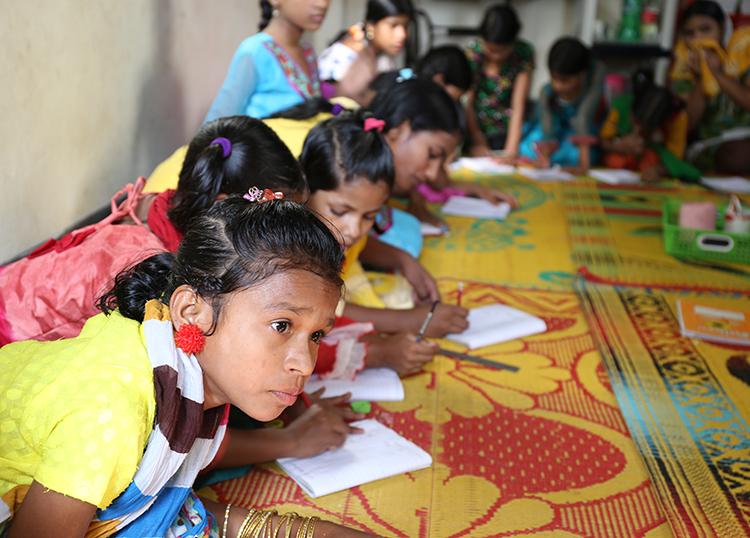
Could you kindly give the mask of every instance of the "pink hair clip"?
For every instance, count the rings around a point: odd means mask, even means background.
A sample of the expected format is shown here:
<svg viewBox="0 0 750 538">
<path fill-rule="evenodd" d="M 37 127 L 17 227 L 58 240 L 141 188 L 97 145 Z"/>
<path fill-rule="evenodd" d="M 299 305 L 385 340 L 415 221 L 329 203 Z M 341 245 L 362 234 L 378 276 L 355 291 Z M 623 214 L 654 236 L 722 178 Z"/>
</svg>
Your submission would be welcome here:
<svg viewBox="0 0 750 538">
<path fill-rule="evenodd" d="M 263 191 L 256 187 L 251 187 L 247 193 L 242 197 L 251 202 L 256 202 L 261 203 L 269 200 L 280 199 L 284 198 L 283 192 L 274 192 L 268 189 L 264 189 Z"/>
<path fill-rule="evenodd" d="M 364 131 L 367 132 L 373 129 L 379 130 L 377 132 L 382 132 L 386 124 L 387 123 L 383 120 L 370 117 L 364 120 Z"/>
</svg>

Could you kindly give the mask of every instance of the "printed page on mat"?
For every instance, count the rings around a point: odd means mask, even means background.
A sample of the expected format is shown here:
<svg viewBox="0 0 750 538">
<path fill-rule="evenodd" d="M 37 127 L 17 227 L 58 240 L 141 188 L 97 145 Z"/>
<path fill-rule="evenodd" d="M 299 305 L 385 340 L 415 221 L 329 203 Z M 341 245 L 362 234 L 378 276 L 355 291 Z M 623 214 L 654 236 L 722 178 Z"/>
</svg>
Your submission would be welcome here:
<svg viewBox="0 0 750 538">
<path fill-rule="evenodd" d="M 386 368 L 374 368 L 360 371 L 354 380 L 334 379 L 327 380 L 319 378 L 318 374 L 313 374 L 305 385 L 305 390 L 310 393 L 317 391 L 321 388 L 325 388 L 324 397 L 328 398 L 351 393 L 350 401 L 400 401 L 404 399 L 404 391 L 402 382 L 398 374 L 393 370 Z"/>
<path fill-rule="evenodd" d="M 673 536 L 637 447 L 630 436 L 575 292 L 508 287 L 471 281 L 462 277 L 464 288 L 461 301 L 468 309 L 500 302 L 530 313 L 544 320 L 549 330 L 544 333 L 483 348 L 471 354 L 519 367 L 515 373 L 441 356 L 426 365 L 420 373 L 404 377 L 404 401 L 374 403 L 368 417 L 383 423 L 430 454 L 434 462 L 430 468 L 372 482 L 317 498 L 308 497 L 275 463 L 258 465 L 244 477 L 206 487 L 199 493 L 223 502 L 321 517 L 381 536 L 404 538 L 517 538 L 522 537 L 669 538 Z M 456 304 L 459 278 L 442 278 L 438 281 L 444 301 Z M 458 344 L 440 339 L 441 347 L 460 349 Z"/>
<path fill-rule="evenodd" d="M 745 470 L 750 467 L 750 356 L 746 347 L 686 338 L 680 334 L 677 300 L 698 303 L 710 301 L 717 309 L 737 311 L 750 311 L 750 295 L 682 290 L 672 291 L 651 287 L 613 286 L 580 280 L 575 283 L 590 326 L 594 328 L 593 336 L 603 356 L 607 371 L 630 432 L 638 445 L 674 534 L 678 538 L 709 536 L 724 538 L 750 536 L 750 505 L 747 500 L 750 478 Z"/>
<path fill-rule="evenodd" d="M 425 237 L 420 261 L 435 278 L 463 276 L 468 280 L 533 288 L 561 290 L 568 290 L 576 268 L 571 259 L 567 220 L 564 209 L 560 203 L 560 184 L 538 184 L 517 176 L 500 178 L 472 173 L 464 170 L 451 175 L 455 181 L 475 182 L 489 188 L 512 194 L 518 201 L 520 207 L 510 212 L 506 219 L 502 221 L 440 215 L 439 204 L 429 206 L 433 213 L 447 222 L 450 227 L 449 233 L 442 237 Z"/>
</svg>

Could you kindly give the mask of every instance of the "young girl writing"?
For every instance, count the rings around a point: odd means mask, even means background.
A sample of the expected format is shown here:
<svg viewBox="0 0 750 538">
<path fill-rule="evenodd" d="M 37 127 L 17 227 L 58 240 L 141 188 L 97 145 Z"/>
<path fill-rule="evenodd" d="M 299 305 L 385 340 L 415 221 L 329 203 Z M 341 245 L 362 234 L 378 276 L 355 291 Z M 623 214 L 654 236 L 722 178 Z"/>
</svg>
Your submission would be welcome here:
<svg viewBox="0 0 750 538">
<path fill-rule="evenodd" d="M 261 0 L 262 18 L 260 25 L 261 32 L 243 41 L 232 59 L 227 76 L 206 117 L 205 123 L 221 117 L 245 114 L 257 118 L 263 118 L 306 100 L 322 96 L 315 55 L 311 46 L 301 39 L 303 32 L 317 30 L 325 17 L 330 0 Z"/>
<path fill-rule="evenodd" d="M 539 101 L 539 111 L 536 120 L 521 144 L 521 155 L 542 167 L 557 165 L 569 168 L 578 175 L 586 172 L 598 157 L 597 149 L 593 147 L 597 141 L 596 136 L 606 116 L 607 105 L 603 90 L 605 69 L 601 62 L 592 61 L 589 49 L 578 39 L 568 37 L 557 40 L 550 51 L 548 60 L 551 82 L 542 88 Z"/>
<path fill-rule="evenodd" d="M 689 146 L 686 154 L 687 160 L 703 171 L 742 175 L 750 174 L 750 94 L 750 27 L 743 27 L 733 32 L 732 23 L 722 4 L 709 0 L 698 0 L 689 6 L 683 13 L 681 25 L 682 36 L 675 49 L 675 61 L 670 75 L 674 91 L 686 101 L 686 109 L 694 142 Z"/>
<path fill-rule="evenodd" d="M 664 177 L 674 177 L 689 181 L 700 181 L 701 174 L 696 168 L 683 161 L 688 131 L 688 119 L 682 102 L 667 89 L 656 86 L 646 74 L 638 73 L 633 77 L 634 85 L 633 92 L 617 96 L 611 101 L 609 114 L 599 134 L 600 142 L 603 153 L 603 164 L 611 168 L 622 168 L 640 171 L 642 182 L 655 182 Z"/>
<path fill-rule="evenodd" d="M 139 195 L 142 184 L 130 196 L 125 209 L 112 216 L 123 215 L 121 222 L 142 223 L 134 226 L 104 226 L 88 236 L 89 229 L 74 232 L 59 241 L 53 241 L 48 248 L 3 268 L 0 272 L 0 345 L 13 341 L 30 339 L 51 340 L 76 336 L 88 318 L 96 314 L 95 298 L 116 274 L 126 266 L 147 256 L 149 250 L 176 250 L 183 235 L 195 219 L 217 200 L 234 193 L 243 193 L 256 184 L 300 199 L 306 190 L 298 163 L 277 135 L 259 120 L 239 116 L 220 119 L 203 126 L 189 145 L 176 189 L 145 197 Z"/>
<path fill-rule="evenodd" d="M 376 72 L 392 71 L 396 68 L 395 58 L 405 46 L 413 11 L 411 0 L 368 0 L 364 23 L 354 26 L 320 54 L 319 61 L 320 79 L 336 83 L 343 78 L 359 54 L 366 49 L 376 58 Z"/>
<path fill-rule="evenodd" d="M 336 231 L 347 253 L 344 268 L 344 277 L 347 283 L 347 298 L 351 300 L 351 294 L 369 294 L 370 302 L 379 300 L 370 287 L 357 259 L 367 241 L 367 234 L 373 226 L 377 215 L 389 196 L 393 184 L 394 166 L 390 150 L 381 133 L 382 121 L 358 112 L 344 113 L 320 123 L 310 131 L 299 159 L 308 181 L 311 198 L 305 203 Z M 430 343 L 416 341 L 416 328 L 407 326 L 388 337 L 375 335 L 373 324 L 361 316 L 359 325 L 345 318 L 337 318 L 337 327 L 323 345 L 318 371 L 331 377 L 353 377 L 357 371 L 365 367 L 387 367 L 404 374 L 416 372 L 437 353 L 437 345 Z M 334 337 L 339 327 L 343 327 L 343 340 Z M 398 311 L 385 310 L 392 315 L 401 315 Z M 354 283 L 359 276 L 359 285 Z"/>
<path fill-rule="evenodd" d="M 190 228 L 176 254 L 157 254 L 118 276 L 112 289 L 99 303 L 106 314 L 92 317 L 78 338 L 53 342 L 20 341 L 0 349 L 1 423 L 15 425 L 4 433 L 0 454 L 4 463 L 0 471 L 0 534 L 12 538 L 55 535 L 64 538 L 91 536 L 200 536 L 246 538 L 259 526 L 267 536 L 363 536 L 359 532 L 324 521 L 227 506 L 197 498 L 190 488 L 196 475 L 214 456 L 224 433 L 228 404 L 233 404 L 260 421 L 272 420 L 296 400 L 315 365 L 319 342 L 333 326 L 335 308 L 341 293 L 341 247 L 328 229 L 311 212 L 292 202 L 277 199 L 260 203 L 234 196 L 217 204 Z"/>
<path fill-rule="evenodd" d="M 494 151 L 505 151 L 498 161 L 514 164 L 517 159 L 531 77 L 535 66 L 534 51 L 530 43 L 517 39 L 521 24 L 515 11 L 511 6 L 496 4 L 487 9 L 479 29 L 480 40 L 467 43 L 466 52 L 475 80 L 468 109 L 467 122 L 470 140 L 470 154 L 476 156 L 489 156 Z"/>
</svg>

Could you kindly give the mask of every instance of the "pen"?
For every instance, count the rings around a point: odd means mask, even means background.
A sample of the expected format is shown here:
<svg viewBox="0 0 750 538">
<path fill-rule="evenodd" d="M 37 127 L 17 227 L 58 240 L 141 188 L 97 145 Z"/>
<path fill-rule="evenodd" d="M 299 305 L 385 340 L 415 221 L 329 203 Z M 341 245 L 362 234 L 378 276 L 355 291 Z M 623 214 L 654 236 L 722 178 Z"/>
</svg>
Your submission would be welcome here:
<svg viewBox="0 0 750 538">
<path fill-rule="evenodd" d="M 460 281 L 458 284 L 457 302 L 457 306 L 461 306 L 461 302 L 464 284 L 463 285 L 463 281 Z"/>
<path fill-rule="evenodd" d="M 439 300 L 434 302 L 420 329 L 415 342 L 420 342 L 430 321 L 439 302 Z"/>
<path fill-rule="evenodd" d="M 518 372 L 519 367 L 510 365 L 473 356 L 440 348 L 438 353 L 440 354 L 454 358 L 465 360 L 488 366 L 513 372 Z"/>
</svg>

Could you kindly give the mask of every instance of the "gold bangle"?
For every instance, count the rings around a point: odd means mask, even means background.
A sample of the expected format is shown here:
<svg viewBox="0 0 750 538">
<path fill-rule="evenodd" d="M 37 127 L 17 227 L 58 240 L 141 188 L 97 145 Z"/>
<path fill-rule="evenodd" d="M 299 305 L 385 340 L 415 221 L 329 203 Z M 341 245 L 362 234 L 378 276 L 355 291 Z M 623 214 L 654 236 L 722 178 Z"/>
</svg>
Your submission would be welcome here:
<svg viewBox="0 0 750 538">
<path fill-rule="evenodd" d="M 320 520 L 320 518 L 315 516 L 311 516 L 313 517 L 310 517 L 310 521 L 307 532 L 306 538 L 313 538 L 314 536 L 314 531 L 315 525 L 318 520 Z"/>
<path fill-rule="evenodd" d="M 246 517 L 243 521 L 239 529 L 237 534 L 237 538 L 242 538 L 248 526 L 250 526 L 257 517 L 258 511 L 254 509 L 250 509 Z"/>
<path fill-rule="evenodd" d="M 227 533 L 228 523 L 231 506 L 231 504 L 228 504 L 225 511 L 224 518 L 223 528 L 223 532 L 222 534 L 223 538 L 227 538 Z"/>
<path fill-rule="evenodd" d="M 286 523 L 284 538 L 290 538 L 291 534 L 292 527 L 295 521 L 300 518 L 298 514 L 294 512 L 290 512 L 285 514 L 281 516 L 277 525 L 272 534 L 273 538 L 277 538 L 282 525 Z"/>
</svg>

